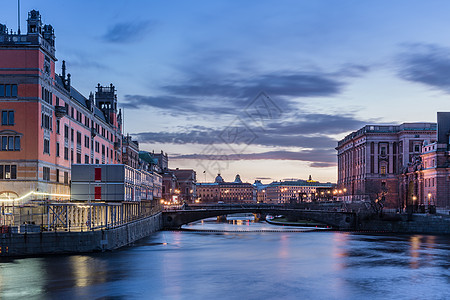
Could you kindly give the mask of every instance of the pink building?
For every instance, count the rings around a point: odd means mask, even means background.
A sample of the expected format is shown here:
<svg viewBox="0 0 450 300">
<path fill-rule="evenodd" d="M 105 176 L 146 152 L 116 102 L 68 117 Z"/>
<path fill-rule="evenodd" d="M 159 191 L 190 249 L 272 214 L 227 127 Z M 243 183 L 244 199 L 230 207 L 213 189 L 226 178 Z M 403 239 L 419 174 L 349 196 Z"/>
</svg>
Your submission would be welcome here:
<svg viewBox="0 0 450 300">
<path fill-rule="evenodd" d="M 85 97 L 72 86 L 70 74 L 66 74 L 66 67 L 63 60 L 61 75 L 55 72 L 55 39 L 53 26 L 42 24 L 41 17 L 38 11 L 32 10 L 28 15 L 26 34 L 9 33 L 5 25 L 0 24 L 0 108 L 1 112 L 0 135 L 0 198 L 19 198 L 31 192 L 41 193 L 39 197 L 58 199 L 70 194 L 70 172 L 72 163 L 107 163 L 112 164 L 121 162 L 121 116 L 117 109 L 117 99 L 114 86 L 97 86 L 95 93 Z"/>
</svg>

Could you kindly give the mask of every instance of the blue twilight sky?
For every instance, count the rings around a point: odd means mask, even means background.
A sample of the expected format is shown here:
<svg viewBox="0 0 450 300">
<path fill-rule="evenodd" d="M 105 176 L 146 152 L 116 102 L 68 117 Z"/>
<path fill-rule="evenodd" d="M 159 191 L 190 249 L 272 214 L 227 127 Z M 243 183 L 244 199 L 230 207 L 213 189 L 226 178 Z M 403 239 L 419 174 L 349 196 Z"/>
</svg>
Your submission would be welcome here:
<svg viewBox="0 0 450 300">
<path fill-rule="evenodd" d="M 266 182 L 288 178 L 307 178 L 308 174 L 321 181 L 336 181 L 336 141 L 368 123 L 435 122 L 436 112 L 449 110 L 450 76 L 450 1 L 389 0 L 365 1 L 360 0 L 210 1 L 53 1 L 21 0 L 21 28 L 25 32 L 27 11 L 39 9 L 44 23 L 54 26 L 59 71 L 62 59 L 66 61 L 74 86 L 86 96 L 99 84 L 114 83 L 118 91 L 119 105 L 124 109 L 125 131 L 135 136 L 144 150 L 169 153 L 171 167 L 195 168 L 199 181 L 211 180 L 219 170 L 226 180 L 232 180 L 237 172 L 245 182 L 260 179 Z M 3 1 L 0 22 L 17 31 L 17 1 Z"/>
</svg>

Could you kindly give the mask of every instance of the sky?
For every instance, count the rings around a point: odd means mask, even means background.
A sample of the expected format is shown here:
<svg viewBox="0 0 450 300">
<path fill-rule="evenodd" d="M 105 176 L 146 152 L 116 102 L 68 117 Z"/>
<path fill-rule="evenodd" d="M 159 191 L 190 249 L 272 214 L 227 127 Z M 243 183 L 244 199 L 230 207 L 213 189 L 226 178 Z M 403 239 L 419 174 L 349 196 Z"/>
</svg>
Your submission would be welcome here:
<svg viewBox="0 0 450 300">
<path fill-rule="evenodd" d="M 124 113 L 124 131 L 139 141 L 142 150 L 168 153 L 170 168 L 194 168 L 199 182 L 210 181 L 220 172 L 226 181 L 232 181 L 238 172 L 243 181 L 252 182 L 257 178 L 264 183 L 291 178 L 307 179 L 310 174 L 316 181 L 337 182 L 336 151 L 337 141 L 367 124 L 399 124 L 405 122 L 436 122 L 436 111 L 449 111 L 450 75 L 449 1 L 401 0 L 382 0 L 372 1 L 352 0 L 210 1 L 89 1 L 21 0 L 21 29 L 25 32 L 27 12 L 33 9 L 40 10 L 43 22 L 54 27 L 56 38 L 57 71 L 64 59 L 74 87 L 87 97 L 97 84 L 116 86 L 119 104 Z M 0 22 L 17 31 L 17 1 L 3 1 Z"/>
</svg>

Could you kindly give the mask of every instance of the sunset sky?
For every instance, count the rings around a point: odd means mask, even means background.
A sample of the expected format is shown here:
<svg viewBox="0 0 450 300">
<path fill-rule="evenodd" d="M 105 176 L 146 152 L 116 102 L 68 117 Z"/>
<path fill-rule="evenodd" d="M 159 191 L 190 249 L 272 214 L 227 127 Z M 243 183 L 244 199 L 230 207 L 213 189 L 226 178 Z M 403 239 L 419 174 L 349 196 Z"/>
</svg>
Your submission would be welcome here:
<svg viewBox="0 0 450 300">
<path fill-rule="evenodd" d="M 25 33 L 27 12 L 33 9 L 40 10 L 44 24 L 51 24 L 55 30 L 59 73 L 62 60 L 66 61 L 68 72 L 72 74 L 72 85 L 87 97 L 97 84 L 116 85 L 120 107 L 124 110 L 125 132 L 135 136 L 143 150 L 169 153 L 170 167 L 195 168 L 199 182 L 210 181 L 220 171 L 225 180 L 231 181 L 238 172 L 244 181 L 253 182 L 256 178 L 266 182 L 288 178 L 307 178 L 309 174 L 319 181 L 336 181 L 336 141 L 368 123 L 436 122 L 436 111 L 449 111 L 450 73 L 450 1 L 384 1 L 308 0 L 278 1 L 86 1 L 53 1 L 21 0 L 21 29 Z M 0 13 L 0 22 L 17 31 L 17 1 L 3 1 Z"/>
</svg>

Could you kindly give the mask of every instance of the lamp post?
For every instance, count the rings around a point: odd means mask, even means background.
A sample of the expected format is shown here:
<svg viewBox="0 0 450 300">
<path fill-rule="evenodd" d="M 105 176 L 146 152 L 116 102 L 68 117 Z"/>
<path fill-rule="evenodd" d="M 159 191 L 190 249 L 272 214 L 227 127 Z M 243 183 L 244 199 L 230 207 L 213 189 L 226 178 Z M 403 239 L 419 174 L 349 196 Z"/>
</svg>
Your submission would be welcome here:
<svg viewBox="0 0 450 300">
<path fill-rule="evenodd" d="M 414 194 L 412 198 L 413 202 L 412 205 L 413 203 L 413 212 L 416 212 L 416 207 L 415 209 L 416 205 L 416 202 L 417 198 Z"/>
</svg>

